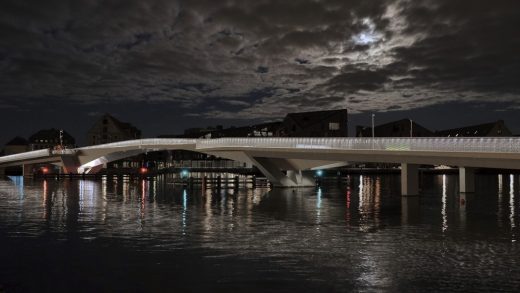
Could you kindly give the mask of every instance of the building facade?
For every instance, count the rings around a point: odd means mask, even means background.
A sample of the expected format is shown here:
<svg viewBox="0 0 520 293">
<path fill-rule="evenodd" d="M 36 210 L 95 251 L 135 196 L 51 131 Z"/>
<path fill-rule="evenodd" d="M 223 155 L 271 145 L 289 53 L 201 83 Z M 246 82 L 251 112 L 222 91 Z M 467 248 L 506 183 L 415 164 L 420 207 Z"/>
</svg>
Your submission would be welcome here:
<svg viewBox="0 0 520 293">
<path fill-rule="evenodd" d="M 494 122 L 476 125 L 438 131 L 435 134 L 440 137 L 496 137 L 513 136 L 512 132 L 508 129 L 503 120 L 499 120 Z"/>
<path fill-rule="evenodd" d="M 374 129 L 374 136 L 377 137 L 430 137 L 434 136 L 434 133 L 421 125 L 410 119 L 402 119 L 400 120 L 391 122 L 375 126 Z M 372 137 L 372 127 L 366 126 L 356 126 L 356 137 Z"/>
<path fill-rule="evenodd" d="M 46 129 L 40 130 L 34 134 L 29 137 L 28 142 L 29 146 L 29 150 L 34 150 L 52 148 L 75 148 L 75 140 L 70 134 L 65 131 L 58 129 L 52 128 L 50 129 Z"/>
<path fill-rule="evenodd" d="M 288 113 L 283 121 L 281 126 L 278 131 L 277 136 L 286 137 L 348 137 L 348 113 L 347 109 L 341 109 L 339 110 L 318 111 L 310 112 Z"/>
<path fill-rule="evenodd" d="M 120 141 L 128 140 L 137 139 L 141 138 L 141 131 L 134 126 L 129 123 L 122 122 L 117 119 L 109 114 L 105 114 L 96 121 L 87 134 L 87 145 L 93 145 L 102 144 Z"/>
<path fill-rule="evenodd" d="M 25 152 L 29 150 L 29 146 L 28 141 L 24 138 L 17 136 L 8 142 L 5 146 L 4 151 L 4 155 L 10 155 Z"/>
</svg>

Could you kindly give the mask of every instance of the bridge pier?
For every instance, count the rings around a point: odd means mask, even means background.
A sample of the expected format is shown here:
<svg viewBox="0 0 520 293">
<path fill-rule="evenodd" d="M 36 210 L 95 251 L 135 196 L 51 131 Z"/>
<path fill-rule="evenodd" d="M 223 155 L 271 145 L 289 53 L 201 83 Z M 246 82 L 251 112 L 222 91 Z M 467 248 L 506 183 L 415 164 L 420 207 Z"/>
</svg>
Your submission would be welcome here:
<svg viewBox="0 0 520 293">
<path fill-rule="evenodd" d="M 23 164 L 22 167 L 22 173 L 23 177 L 25 177 L 32 178 L 34 175 L 33 171 L 34 165 L 32 164 Z"/>
<path fill-rule="evenodd" d="M 401 196 L 411 196 L 419 194 L 419 165 L 415 164 L 401 163 Z"/>
<path fill-rule="evenodd" d="M 75 155 L 62 155 L 61 157 L 63 172 L 68 174 L 72 173 L 73 174 L 77 174 L 78 172 L 78 168 L 80 165 L 78 157 Z"/>
<path fill-rule="evenodd" d="M 0 178 L 1 178 L 5 177 L 5 168 L 0 168 Z"/>
<path fill-rule="evenodd" d="M 463 167 L 459 167 L 459 189 L 460 193 L 471 193 L 475 192 L 475 168 Z"/>
<path fill-rule="evenodd" d="M 252 157 L 251 159 L 256 167 L 264 174 L 273 185 L 275 187 L 311 187 L 315 186 L 314 178 L 308 174 L 306 174 L 300 170 L 288 170 L 286 175 L 283 173 L 277 165 L 275 161 L 276 159 L 261 157 Z"/>
</svg>

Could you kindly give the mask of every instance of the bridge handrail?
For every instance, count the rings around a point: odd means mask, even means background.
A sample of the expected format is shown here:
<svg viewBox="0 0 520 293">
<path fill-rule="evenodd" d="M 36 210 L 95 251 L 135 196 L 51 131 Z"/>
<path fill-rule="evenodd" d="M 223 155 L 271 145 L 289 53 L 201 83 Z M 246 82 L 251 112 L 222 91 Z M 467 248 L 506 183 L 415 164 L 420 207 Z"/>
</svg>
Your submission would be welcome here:
<svg viewBox="0 0 520 293">
<path fill-rule="evenodd" d="M 171 138 L 146 138 L 148 139 L 143 139 L 129 140 L 110 143 L 91 146 L 83 147 L 78 149 L 84 150 L 102 148 L 117 148 L 137 146 L 141 146 L 168 145 L 168 144 L 173 145 L 184 145 L 191 144 L 195 145 L 197 141 L 196 139 Z"/>
<path fill-rule="evenodd" d="M 261 148 L 303 148 L 310 149 L 314 148 L 319 149 L 356 150 L 404 151 L 431 151 L 454 152 L 465 152 L 520 153 L 520 138 L 512 137 L 470 137 L 460 138 L 440 137 L 418 138 L 306 138 L 288 138 L 270 137 L 268 138 L 226 138 L 199 140 L 197 143 L 197 148 L 239 147 L 250 148 L 256 147 Z"/>
<path fill-rule="evenodd" d="M 32 151 L 16 154 L 9 155 L 0 157 L 0 164 L 3 163 L 8 163 L 16 161 L 25 160 L 35 159 L 48 156 L 51 156 L 52 154 L 50 149 L 40 149 L 42 150 L 38 150 Z"/>
<path fill-rule="evenodd" d="M 75 149 L 56 149 L 58 150 L 53 150 L 50 152 L 54 155 L 72 155 L 76 153 L 78 151 Z"/>
</svg>

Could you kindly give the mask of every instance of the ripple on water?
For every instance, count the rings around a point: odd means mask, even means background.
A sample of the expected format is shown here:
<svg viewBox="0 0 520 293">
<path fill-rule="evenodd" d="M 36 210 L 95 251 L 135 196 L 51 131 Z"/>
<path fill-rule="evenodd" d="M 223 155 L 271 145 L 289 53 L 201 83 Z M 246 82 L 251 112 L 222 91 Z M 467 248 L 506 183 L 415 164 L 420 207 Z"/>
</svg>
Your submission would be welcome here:
<svg viewBox="0 0 520 293">
<path fill-rule="evenodd" d="M 513 291 L 520 286 L 520 248 L 511 242 L 518 228 L 516 215 L 504 214 L 518 209 L 518 202 L 502 199 L 505 210 L 489 212 L 488 208 L 501 209 L 496 188 L 490 185 L 481 190 L 482 194 L 466 198 L 466 206 L 461 206 L 456 194 L 444 194 L 456 180 L 449 178 L 443 182 L 434 176 L 430 180 L 434 183 L 417 202 L 409 198 L 405 203 L 394 191 L 400 183 L 392 176 L 364 176 L 362 184 L 353 176 L 348 186 L 322 186 L 321 189 L 281 190 L 239 190 L 227 193 L 223 190 L 219 192 L 181 189 L 167 186 L 152 192 L 139 181 L 126 181 L 111 185 L 93 181 L 31 182 L 21 188 L 6 181 L 0 181 L 0 236 L 4 239 L 4 258 L 14 261 L 15 257 L 5 251 L 11 251 L 28 264 L 41 264 L 36 253 L 30 249 L 30 242 L 48 251 L 59 250 L 65 268 L 69 257 L 88 275 L 96 276 L 99 266 L 90 266 L 92 261 L 103 263 L 111 270 L 132 275 L 131 269 L 142 267 L 145 278 L 140 281 L 150 285 L 147 278 L 172 285 L 171 275 L 183 275 L 174 286 L 183 286 L 196 280 L 213 280 L 199 285 L 204 289 L 212 288 L 211 284 L 225 284 L 222 288 L 232 289 L 284 283 L 290 288 L 314 291 L 318 288 L 334 291 L 451 291 Z M 29 269 L 15 269 L 7 263 L 0 268 L 16 279 L 23 280 Z M 116 288 L 123 282 L 116 279 L 107 281 Z M 53 272 L 43 272 L 50 278 Z M 71 279 L 80 277 L 68 273 Z"/>
</svg>

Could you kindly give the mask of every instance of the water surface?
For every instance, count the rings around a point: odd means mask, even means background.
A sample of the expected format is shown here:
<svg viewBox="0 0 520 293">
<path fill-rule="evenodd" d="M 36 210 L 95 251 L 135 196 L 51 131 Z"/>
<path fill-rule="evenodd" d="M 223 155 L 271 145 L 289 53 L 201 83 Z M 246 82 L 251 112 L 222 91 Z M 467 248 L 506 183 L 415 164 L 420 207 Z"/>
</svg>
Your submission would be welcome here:
<svg viewBox="0 0 520 293">
<path fill-rule="evenodd" d="M 162 178 L 153 181 L 105 178 L 99 181 L 81 180 L 23 180 L 19 178 L 0 182 L 0 283 L 7 292 L 30 291 L 222 291 L 231 292 L 241 290 L 283 292 L 292 291 L 387 292 L 470 291 L 474 292 L 517 291 L 520 286 L 520 252 L 517 241 L 518 237 L 519 185 L 517 175 L 478 175 L 476 194 L 458 194 L 457 175 L 423 175 L 421 184 L 422 189 L 420 197 L 400 197 L 398 175 L 344 177 L 343 182 L 329 182 L 318 188 L 286 189 L 227 189 L 203 190 L 199 187 L 185 189 Z"/>
</svg>

